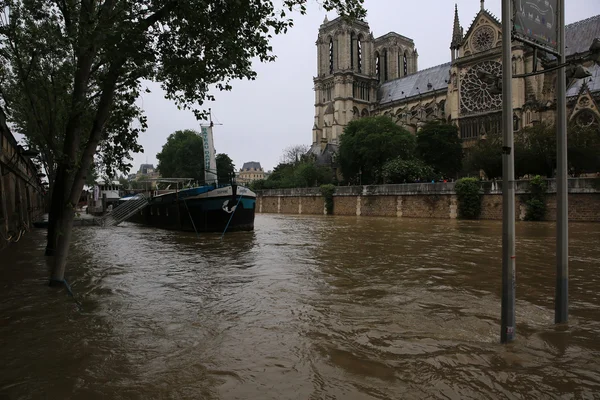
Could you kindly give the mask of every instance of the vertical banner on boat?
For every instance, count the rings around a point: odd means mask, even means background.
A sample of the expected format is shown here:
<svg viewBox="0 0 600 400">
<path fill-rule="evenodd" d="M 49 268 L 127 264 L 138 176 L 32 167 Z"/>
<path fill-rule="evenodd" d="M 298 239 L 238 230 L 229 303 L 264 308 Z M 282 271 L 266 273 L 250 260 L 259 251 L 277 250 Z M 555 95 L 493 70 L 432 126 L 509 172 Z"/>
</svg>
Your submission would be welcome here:
<svg viewBox="0 0 600 400">
<path fill-rule="evenodd" d="M 213 134 L 211 126 L 201 126 L 201 133 L 203 141 L 204 153 L 204 158 L 205 178 L 206 184 L 217 183 L 216 164 L 216 160 L 214 147 L 213 142 Z"/>
</svg>

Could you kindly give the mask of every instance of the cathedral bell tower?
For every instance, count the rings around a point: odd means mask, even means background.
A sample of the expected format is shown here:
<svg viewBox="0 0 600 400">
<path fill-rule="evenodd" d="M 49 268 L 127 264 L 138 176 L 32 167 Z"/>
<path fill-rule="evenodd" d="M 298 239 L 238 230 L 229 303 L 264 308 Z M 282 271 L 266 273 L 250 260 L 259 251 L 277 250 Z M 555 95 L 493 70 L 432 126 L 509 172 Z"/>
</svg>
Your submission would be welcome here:
<svg viewBox="0 0 600 400">
<path fill-rule="evenodd" d="M 342 16 L 330 21 L 326 18 L 320 27 L 317 42 L 317 75 L 314 79 L 315 101 L 315 114 L 313 130 L 313 148 L 318 145 L 323 149 L 327 144 L 338 145 L 340 137 L 346 125 L 352 120 L 361 116 L 369 115 L 376 101 L 377 80 L 373 58 L 373 37 L 366 22 L 362 21 L 347 22 Z"/>
</svg>

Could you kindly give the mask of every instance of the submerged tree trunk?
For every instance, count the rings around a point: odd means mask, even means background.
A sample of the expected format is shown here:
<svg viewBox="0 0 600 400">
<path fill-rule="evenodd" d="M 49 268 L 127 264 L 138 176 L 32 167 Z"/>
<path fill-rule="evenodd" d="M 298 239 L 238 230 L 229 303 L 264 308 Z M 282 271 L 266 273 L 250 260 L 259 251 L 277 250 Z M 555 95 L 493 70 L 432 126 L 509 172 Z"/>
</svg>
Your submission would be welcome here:
<svg viewBox="0 0 600 400">
<path fill-rule="evenodd" d="M 49 221 L 47 235 L 47 242 L 45 254 L 47 256 L 54 256 L 54 252 L 57 244 L 57 223 L 60 219 L 62 213 L 62 209 L 65 202 L 64 191 L 65 193 L 65 185 L 64 168 L 63 166 L 59 166 L 56 172 L 55 177 L 54 186 L 53 186 L 50 200 L 49 217 Z"/>
<path fill-rule="evenodd" d="M 89 137 L 82 152 L 79 152 L 80 136 L 79 121 L 75 121 L 73 130 L 66 135 L 64 145 L 65 150 L 64 154 L 71 155 L 67 159 L 68 164 L 61 163 L 58 169 L 56 177 L 56 185 L 52 204 L 57 212 L 54 216 L 54 241 L 56 245 L 54 255 L 54 263 L 51 274 L 50 284 L 63 283 L 72 231 L 75 209 L 85 182 L 85 176 L 91 165 L 102 135 L 103 128 L 108 118 L 114 94 L 118 73 L 125 60 L 122 60 L 119 64 L 113 65 L 109 71 L 108 78 L 105 82 Z M 59 179 L 62 190 L 58 189 Z"/>
<path fill-rule="evenodd" d="M 63 205 L 61 218 L 57 222 L 58 233 L 56 239 L 56 246 L 54 254 L 54 265 L 51 274 L 50 281 L 50 285 L 60 284 L 64 283 L 64 276 L 71 238 L 75 211 L 69 203 Z"/>
</svg>

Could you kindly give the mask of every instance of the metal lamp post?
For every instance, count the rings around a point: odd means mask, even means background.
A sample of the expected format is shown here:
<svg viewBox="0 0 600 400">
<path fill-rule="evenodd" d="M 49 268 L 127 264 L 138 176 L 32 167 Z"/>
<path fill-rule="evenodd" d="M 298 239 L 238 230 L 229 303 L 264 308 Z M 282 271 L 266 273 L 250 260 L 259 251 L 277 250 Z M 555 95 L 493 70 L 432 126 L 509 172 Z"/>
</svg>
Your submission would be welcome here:
<svg viewBox="0 0 600 400">
<path fill-rule="evenodd" d="M 557 204 L 556 227 L 557 231 L 556 242 L 556 280 L 555 303 L 555 323 L 568 323 L 568 199 L 567 160 L 567 129 L 566 106 L 566 72 L 560 68 L 557 79 L 557 119 L 556 123 L 557 135 L 557 172 L 556 176 L 557 190 L 556 200 Z M 558 9 L 558 38 L 559 65 L 566 65 L 565 26 L 565 0 L 559 0 Z"/>
<path fill-rule="evenodd" d="M 502 157 L 503 165 L 503 220 L 502 243 L 502 288 L 501 323 L 501 343 L 507 343 L 515 340 L 515 211 L 514 174 L 514 151 L 512 91 L 512 0 L 502 0 L 502 47 L 503 65 L 502 88 L 503 95 L 502 99 L 503 111 L 502 115 L 503 145 Z"/>
</svg>

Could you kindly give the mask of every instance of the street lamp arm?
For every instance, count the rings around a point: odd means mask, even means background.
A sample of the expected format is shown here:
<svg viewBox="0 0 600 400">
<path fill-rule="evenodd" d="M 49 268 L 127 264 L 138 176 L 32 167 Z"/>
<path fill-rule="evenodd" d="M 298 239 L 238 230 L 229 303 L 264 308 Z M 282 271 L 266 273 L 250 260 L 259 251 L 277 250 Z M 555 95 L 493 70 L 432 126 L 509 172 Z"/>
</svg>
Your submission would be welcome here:
<svg viewBox="0 0 600 400">
<path fill-rule="evenodd" d="M 570 72 L 569 78 L 581 79 L 592 75 L 589 70 L 581 65 L 580 60 L 573 60 L 544 70 L 527 73 L 523 74 L 513 75 L 513 78 L 523 78 L 542 74 L 550 72 L 564 68 L 569 66 L 574 67 Z"/>
<path fill-rule="evenodd" d="M 571 62 L 567 62 L 567 63 L 559 65 L 546 69 L 528 73 L 521 74 L 517 74 L 513 75 L 513 78 L 522 78 L 534 76 L 554 71 L 565 67 L 574 64 Z"/>
</svg>

